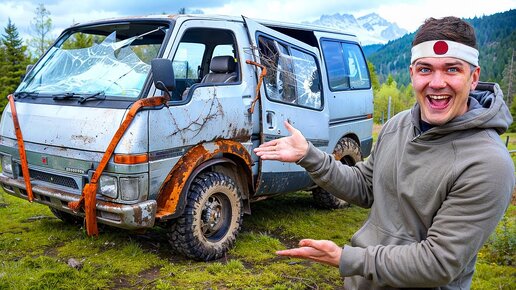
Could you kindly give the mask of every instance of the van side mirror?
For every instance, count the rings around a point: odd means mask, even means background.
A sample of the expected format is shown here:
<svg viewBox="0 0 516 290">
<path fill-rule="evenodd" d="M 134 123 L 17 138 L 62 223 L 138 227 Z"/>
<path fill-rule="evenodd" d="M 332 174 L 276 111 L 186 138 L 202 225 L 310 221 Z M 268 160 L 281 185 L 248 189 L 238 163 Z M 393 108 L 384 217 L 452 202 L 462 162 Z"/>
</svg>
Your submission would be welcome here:
<svg viewBox="0 0 516 290">
<path fill-rule="evenodd" d="M 171 96 L 169 91 L 173 91 L 176 87 L 174 73 L 172 63 L 170 59 L 157 58 L 152 60 L 151 61 L 151 69 L 153 76 L 153 80 L 154 86 L 158 89 L 163 91 L 170 99 Z"/>
</svg>

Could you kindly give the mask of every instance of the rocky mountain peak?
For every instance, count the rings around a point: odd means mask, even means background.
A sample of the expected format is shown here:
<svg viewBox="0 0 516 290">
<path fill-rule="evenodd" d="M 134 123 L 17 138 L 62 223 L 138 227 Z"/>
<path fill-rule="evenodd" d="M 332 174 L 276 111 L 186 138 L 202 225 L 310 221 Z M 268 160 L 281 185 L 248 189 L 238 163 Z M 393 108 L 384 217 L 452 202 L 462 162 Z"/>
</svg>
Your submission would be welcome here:
<svg viewBox="0 0 516 290">
<path fill-rule="evenodd" d="M 363 45 L 376 44 L 384 44 L 391 40 L 399 38 L 406 34 L 408 31 L 399 27 L 396 23 L 392 23 L 375 13 L 368 14 L 357 18 L 349 14 L 344 14 L 336 13 L 332 15 L 322 15 L 318 20 L 311 22 L 304 22 L 306 23 L 330 28 L 354 34 L 359 38 Z"/>
</svg>

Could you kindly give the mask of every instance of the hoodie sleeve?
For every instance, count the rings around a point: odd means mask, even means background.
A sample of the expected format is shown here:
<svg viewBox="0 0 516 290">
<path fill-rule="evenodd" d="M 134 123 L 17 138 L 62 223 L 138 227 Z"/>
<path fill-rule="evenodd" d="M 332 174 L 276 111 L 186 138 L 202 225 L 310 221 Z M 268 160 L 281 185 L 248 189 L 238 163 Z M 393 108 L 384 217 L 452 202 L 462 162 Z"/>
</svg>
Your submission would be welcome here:
<svg viewBox="0 0 516 290">
<path fill-rule="evenodd" d="M 372 192 L 372 177 L 374 158 L 374 150 L 365 162 L 359 162 L 354 166 L 349 166 L 335 160 L 333 156 L 322 151 L 316 148 L 309 142 L 309 148 L 306 156 L 297 162 L 297 163 L 306 169 L 316 184 L 337 197 L 359 206 L 369 208 L 372 204 L 374 199 Z"/>
<path fill-rule="evenodd" d="M 419 242 L 406 245 L 380 245 L 363 248 L 345 246 L 341 257 L 340 266 L 341 275 L 346 276 L 360 275 L 382 286 L 387 285 L 397 287 L 432 287 L 445 285 L 456 279 L 474 260 L 478 252 L 496 227 L 507 208 L 511 198 L 515 180 L 513 164 L 505 149 L 505 153 L 491 152 L 489 158 L 479 157 L 473 162 L 463 162 L 456 160 L 457 165 L 454 177 L 456 181 L 443 204 L 434 217 L 433 222 L 427 233 L 427 238 Z"/>
</svg>

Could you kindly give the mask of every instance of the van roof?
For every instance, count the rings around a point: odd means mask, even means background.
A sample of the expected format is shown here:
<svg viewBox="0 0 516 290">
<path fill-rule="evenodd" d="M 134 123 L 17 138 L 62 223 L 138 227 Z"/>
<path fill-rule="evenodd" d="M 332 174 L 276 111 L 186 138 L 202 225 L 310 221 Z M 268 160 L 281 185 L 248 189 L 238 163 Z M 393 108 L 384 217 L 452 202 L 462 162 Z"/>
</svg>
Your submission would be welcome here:
<svg viewBox="0 0 516 290">
<path fill-rule="evenodd" d="M 215 15 L 203 14 L 161 14 L 159 15 L 153 15 L 131 16 L 102 19 L 80 23 L 76 23 L 71 26 L 82 26 L 101 22 L 124 21 L 128 21 L 137 19 L 172 20 L 177 20 L 183 18 L 194 19 L 217 20 L 223 20 L 239 22 L 243 22 L 242 16 Z M 315 31 L 339 34 L 356 38 L 356 35 L 351 33 L 326 27 L 309 24 L 301 24 L 277 21 L 262 19 L 258 19 L 247 17 L 248 18 L 270 28 L 278 28 L 299 30 L 306 31 Z"/>
</svg>

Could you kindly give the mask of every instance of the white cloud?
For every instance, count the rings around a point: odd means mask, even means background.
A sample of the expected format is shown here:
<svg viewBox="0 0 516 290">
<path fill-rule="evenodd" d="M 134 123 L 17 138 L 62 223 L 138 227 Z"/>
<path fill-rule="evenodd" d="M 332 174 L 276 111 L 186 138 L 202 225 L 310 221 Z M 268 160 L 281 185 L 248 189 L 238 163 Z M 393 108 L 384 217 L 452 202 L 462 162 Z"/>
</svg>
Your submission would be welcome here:
<svg viewBox="0 0 516 290">
<path fill-rule="evenodd" d="M 478 0 L 378 0 L 371 1 L 355 0 L 318 0 L 194 0 L 156 0 L 152 1 L 130 0 L 36 0 L 0 0 L 0 27 L 6 27 L 8 16 L 17 27 L 22 37 L 28 40 L 32 20 L 38 3 L 43 3 L 51 13 L 54 29 L 53 33 L 56 37 L 61 31 L 74 23 L 121 16 L 169 13 L 176 13 L 181 7 L 190 10 L 200 10 L 207 14 L 243 15 L 253 18 L 292 22 L 314 21 L 324 14 L 329 15 L 337 13 L 344 14 L 351 14 L 357 17 L 370 13 L 375 12 L 384 18 L 412 32 L 428 17 L 439 17 L 451 15 L 468 18 L 476 16 L 488 15 L 516 8 L 516 0 L 497 0 L 495 5 L 492 1 Z"/>
</svg>

